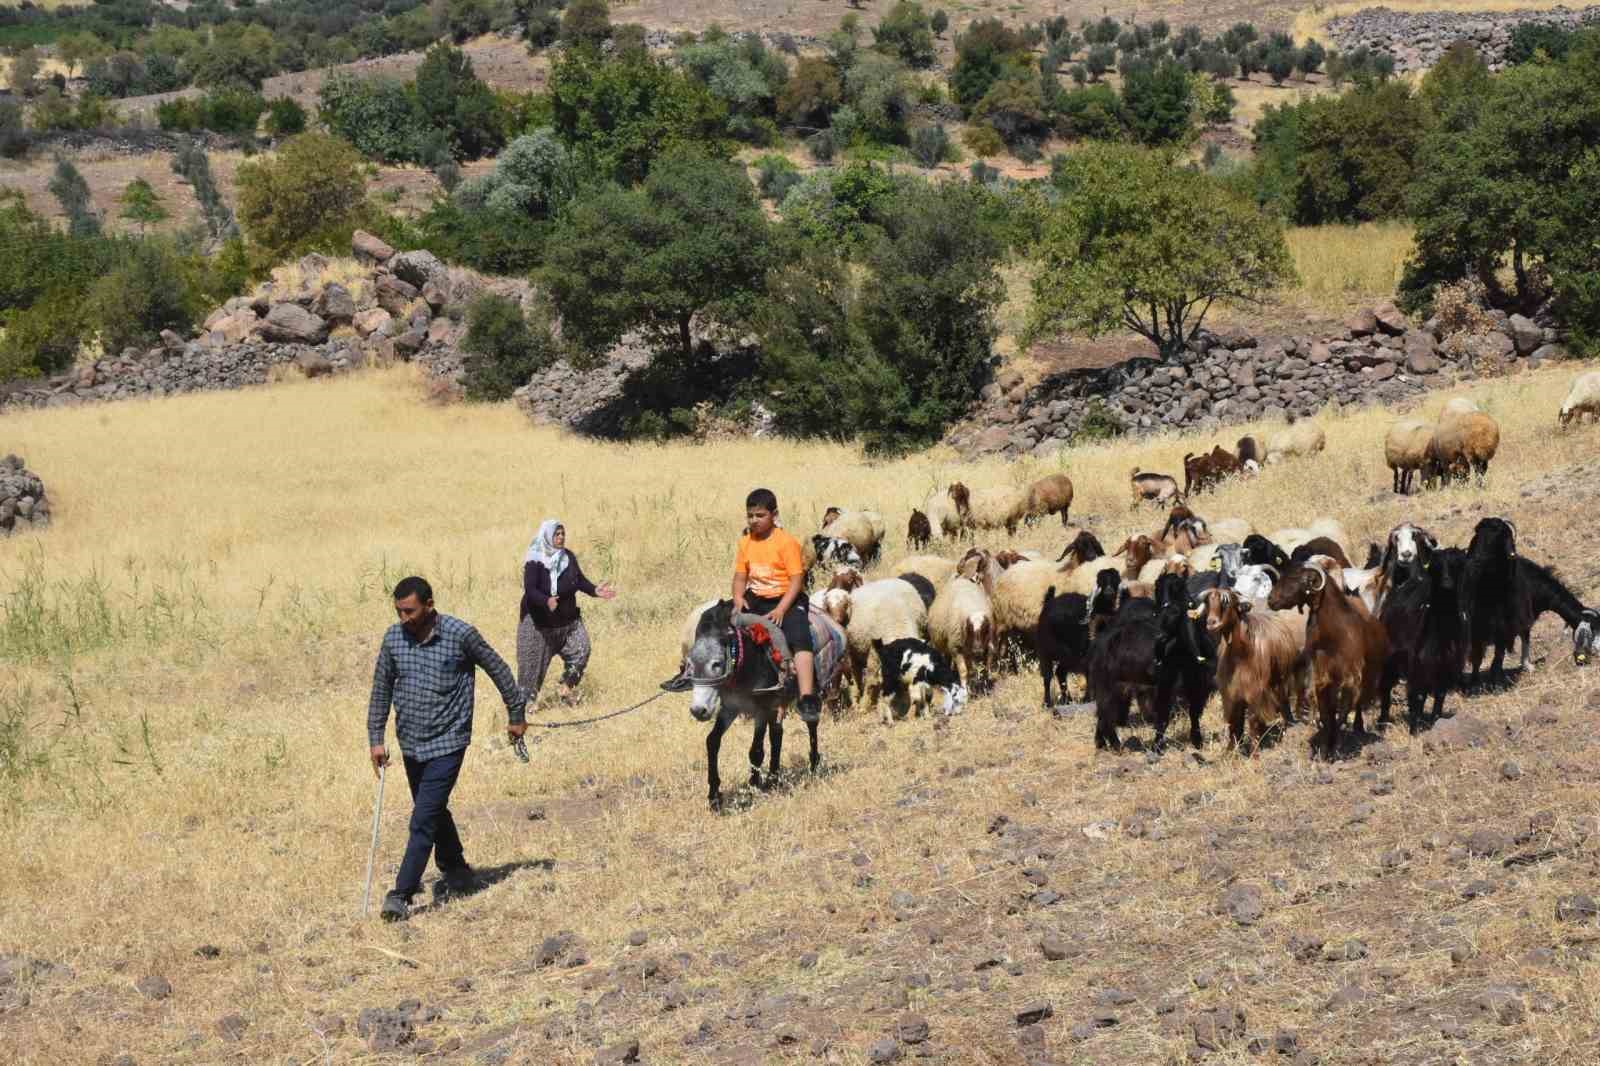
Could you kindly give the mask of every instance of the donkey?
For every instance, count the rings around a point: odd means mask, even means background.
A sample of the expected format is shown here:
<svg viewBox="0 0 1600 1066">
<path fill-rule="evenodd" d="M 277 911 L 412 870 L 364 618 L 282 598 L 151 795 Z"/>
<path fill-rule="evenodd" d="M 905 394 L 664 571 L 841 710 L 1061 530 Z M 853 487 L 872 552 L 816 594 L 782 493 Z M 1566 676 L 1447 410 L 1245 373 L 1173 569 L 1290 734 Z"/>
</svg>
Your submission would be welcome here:
<svg viewBox="0 0 1600 1066">
<path fill-rule="evenodd" d="M 747 716 L 754 721 L 754 734 L 749 754 L 751 787 L 770 789 L 778 780 L 783 740 L 782 714 L 798 696 L 792 685 L 783 685 L 770 655 L 765 633 L 753 626 L 736 624 L 732 600 L 720 600 L 701 614 L 685 661 L 683 678 L 692 689 L 690 711 L 696 721 L 714 723 L 706 741 L 709 807 L 714 811 L 722 809 L 718 760 L 723 734 L 736 718 Z M 809 616 L 815 647 L 817 693 L 822 696 L 837 678 L 845 640 L 843 631 L 824 615 L 813 610 Z M 809 768 L 814 774 L 819 764 L 818 721 L 807 721 L 810 744 Z M 763 774 L 764 737 L 771 735 L 771 757 L 767 770 Z"/>
</svg>

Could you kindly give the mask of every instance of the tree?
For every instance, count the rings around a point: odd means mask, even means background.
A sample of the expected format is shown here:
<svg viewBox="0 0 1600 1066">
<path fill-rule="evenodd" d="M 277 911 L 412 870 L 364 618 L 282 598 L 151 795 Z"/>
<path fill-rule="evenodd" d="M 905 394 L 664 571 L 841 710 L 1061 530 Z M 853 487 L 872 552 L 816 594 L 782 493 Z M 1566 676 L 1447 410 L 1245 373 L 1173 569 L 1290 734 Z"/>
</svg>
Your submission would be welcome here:
<svg viewBox="0 0 1600 1066">
<path fill-rule="evenodd" d="M 213 242 L 237 240 L 238 229 L 233 213 L 224 200 L 211 172 L 207 154 L 198 141 L 187 140 L 175 151 L 171 166 L 174 173 L 189 184 L 200 207 L 206 228 Z"/>
<path fill-rule="evenodd" d="M 572 0 L 567 5 L 561 19 L 561 40 L 572 45 L 588 45 L 596 48 L 611 37 L 612 31 L 607 0 Z"/>
<path fill-rule="evenodd" d="M 898 58 L 913 68 L 927 68 L 935 62 L 936 53 L 932 23 L 919 2 L 915 0 L 897 0 L 874 30 L 874 47 L 879 51 Z"/>
<path fill-rule="evenodd" d="M 919 127 L 912 136 L 912 153 L 920 165 L 929 169 L 939 166 L 952 146 L 944 125 L 936 124 L 929 126 Z"/>
<path fill-rule="evenodd" d="M 676 154 L 659 160 L 639 189 L 612 188 L 572 206 L 559 223 L 542 276 L 561 315 L 563 336 L 585 355 L 594 356 L 618 342 L 630 330 L 641 329 L 659 351 L 671 350 L 684 361 L 692 358 L 694 329 L 733 325 L 747 318 L 761 288 L 770 256 L 769 226 L 741 164 L 692 154 Z"/>
<path fill-rule="evenodd" d="M 1383 219 L 1402 214 L 1406 193 L 1415 173 L 1414 161 L 1425 128 L 1426 114 L 1409 85 L 1401 80 L 1365 83 L 1337 98 L 1321 97 L 1302 103 L 1303 117 L 1295 168 L 1295 219 L 1302 224 Z"/>
<path fill-rule="evenodd" d="M 55 41 L 56 56 L 67 66 L 70 76 L 80 65 L 107 53 L 106 45 L 92 33 L 86 32 L 63 34 Z"/>
<path fill-rule="evenodd" d="M 1192 87 L 1188 73 L 1176 63 L 1168 61 L 1152 67 L 1136 70 L 1125 76 L 1122 92 L 1122 104 L 1126 123 L 1132 136 L 1140 143 L 1150 146 L 1185 143 L 1194 133 Z"/>
<path fill-rule="evenodd" d="M 137 178 L 126 186 L 118 200 L 122 207 L 119 217 L 138 224 L 141 237 L 149 225 L 158 223 L 169 217 L 161 198 L 147 180 L 142 178 Z"/>
<path fill-rule="evenodd" d="M 1264 55 L 1263 66 L 1275 84 L 1282 85 L 1294 71 L 1297 57 L 1296 53 L 1292 50 L 1280 48 L 1271 48 Z"/>
<path fill-rule="evenodd" d="M 94 282 L 85 299 L 86 324 L 107 351 L 152 344 L 163 330 L 187 331 L 202 311 L 202 295 L 186 276 L 186 266 L 171 241 L 156 238 L 127 245 L 114 269 Z"/>
<path fill-rule="evenodd" d="M 1303 80 L 1319 70 L 1327 57 L 1326 49 L 1315 39 L 1311 39 L 1295 53 L 1295 69 L 1300 72 Z"/>
<path fill-rule="evenodd" d="M 318 91 L 318 116 L 329 131 L 351 144 L 364 156 L 388 162 L 418 162 L 428 146 L 424 119 L 406 85 L 392 78 L 377 76 L 362 78 L 340 70 L 325 78 Z"/>
<path fill-rule="evenodd" d="M 776 108 L 779 116 L 793 125 L 815 129 L 825 127 L 831 116 L 844 102 L 842 81 L 833 65 L 821 57 L 803 56 L 797 61 L 795 69 L 777 100 Z"/>
<path fill-rule="evenodd" d="M 37 48 L 30 47 L 22 50 L 12 59 L 9 78 L 11 87 L 17 94 L 25 97 L 32 96 L 36 90 L 35 81 L 41 69 L 41 60 Z"/>
<path fill-rule="evenodd" d="M 1173 166 L 1165 155 L 1140 148 L 1096 146 L 1064 158 L 1054 174 L 1063 198 L 1047 220 L 1042 241 L 1043 264 L 1035 280 L 1027 335 L 1031 338 L 1055 328 L 1083 329 L 1093 335 L 1126 327 L 1153 342 L 1162 358 L 1173 359 L 1197 332 L 1214 301 L 1256 302 L 1295 275 L 1280 223 L 1205 173 Z"/>
<path fill-rule="evenodd" d="M 722 135 L 725 111 L 695 80 L 644 52 L 631 50 L 607 57 L 594 48 L 565 48 L 555 61 L 548 83 L 554 129 L 587 171 L 599 179 L 631 184 L 643 180 L 656 158 L 669 151 L 691 147 L 704 155 L 728 155 L 729 146 Z"/>
<path fill-rule="evenodd" d="M 1010 145 L 1014 146 L 1023 140 L 1040 138 L 1048 132 L 1048 119 L 1039 80 L 1032 77 L 1007 77 L 994 82 L 984 97 L 972 111 L 971 117 L 973 121 L 989 125 Z"/>
<path fill-rule="evenodd" d="M 1086 59 L 1086 67 L 1092 80 L 1097 81 L 1112 68 L 1116 50 L 1111 45 L 1097 45 L 1089 49 Z"/>
<path fill-rule="evenodd" d="M 360 155 L 346 142 L 326 133 L 308 132 L 286 139 L 274 158 L 246 161 L 237 169 L 238 215 L 255 259 L 264 265 L 282 260 L 303 243 L 350 224 L 365 195 L 364 169 Z"/>
<path fill-rule="evenodd" d="M 956 39 L 957 57 L 950 76 L 951 94 L 967 113 L 984 98 L 993 83 L 1005 74 L 1009 66 L 1025 69 L 1031 66 L 1022 37 L 994 17 L 973 21 Z"/>
<path fill-rule="evenodd" d="M 274 40 L 272 32 L 264 26 L 255 24 L 225 23 L 217 28 L 209 45 L 199 50 L 189 61 L 194 83 L 203 88 L 235 87 L 259 91 L 264 79 L 275 72 L 272 56 Z"/>
<path fill-rule="evenodd" d="M 936 37 L 942 38 L 949 26 L 949 17 L 946 11 L 942 8 L 934 11 L 930 19 L 930 28 Z"/>
<path fill-rule="evenodd" d="M 429 49 L 417 71 L 412 96 L 424 123 L 434 130 L 443 131 L 448 139 L 449 154 L 456 159 L 475 159 L 494 154 L 504 145 L 498 104 L 492 90 L 476 76 L 471 60 L 459 49 L 441 42 Z M 438 163 L 437 159 L 421 158 L 424 164 Z"/>
<path fill-rule="evenodd" d="M 305 131 L 307 115 L 304 107 L 291 97 L 276 97 L 268 103 L 267 129 L 273 136 L 280 137 L 291 136 Z"/>
<path fill-rule="evenodd" d="M 95 237 L 101 234 L 101 223 L 99 214 L 94 210 L 88 184 L 76 167 L 63 156 L 57 156 L 54 172 L 46 187 L 60 204 L 68 220 L 68 232 L 75 237 Z"/>
<path fill-rule="evenodd" d="M 473 300 L 467 311 L 467 330 L 460 347 L 468 354 L 464 362 L 464 391 L 469 400 L 493 402 L 510 399 L 515 390 L 527 384 L 534 373 L 551 365 L 558 356 L 558 347 L 553 337 L 548 314 L 539 306 L 526 314 L 518 300 L 492 293 L 484 293 Z"/>
</svg>

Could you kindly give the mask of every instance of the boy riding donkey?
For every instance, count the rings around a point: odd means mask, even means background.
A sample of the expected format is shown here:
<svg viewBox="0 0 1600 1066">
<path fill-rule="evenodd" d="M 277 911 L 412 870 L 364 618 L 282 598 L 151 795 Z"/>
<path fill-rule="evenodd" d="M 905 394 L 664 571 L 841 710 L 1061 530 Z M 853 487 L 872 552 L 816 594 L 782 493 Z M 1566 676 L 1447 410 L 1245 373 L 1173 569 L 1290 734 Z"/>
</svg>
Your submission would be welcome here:
<svg viewBox="0 0 1600 1066">
<path fill-rule="evenodd" d="M 778 504 L 774 492 L 760 487 L 749 494 L 746 501 L 747 532 L 738 541 L 732 585 L 732 597 L 734 613 L 761 615 L 782 634 L 790 657 L 799 694 L 797 712 L 805 723 L 816 723 L 820 717 L 820 701 L 816 693 L 814 651 L 807 598 L 803 591 L 805 568 L 800 544 L 792 535 L 777 526 Z M 686 691 L 692 684 L 686 664 L 679 674 L 661 686 L 669 691 Z M 782 690 L 782 679 L 772 691 Z"/>
</svg>

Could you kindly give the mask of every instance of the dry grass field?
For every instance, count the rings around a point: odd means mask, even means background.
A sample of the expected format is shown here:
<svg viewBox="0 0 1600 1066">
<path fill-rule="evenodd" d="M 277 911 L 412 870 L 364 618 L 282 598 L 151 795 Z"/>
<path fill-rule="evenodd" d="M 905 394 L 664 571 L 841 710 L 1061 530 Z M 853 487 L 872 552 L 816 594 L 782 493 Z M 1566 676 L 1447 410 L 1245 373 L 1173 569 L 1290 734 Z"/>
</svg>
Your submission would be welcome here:
<svg viewBox="0 0 1600 1066">
<path fill-rule="evenodd" d="M 866 1062 L 873 1043 L 900 1034 L 899 1055 L 946 1063 L 1462 1063 L 1592 1063 L 1600 1052 L 1595 921 L 1557 922 L 1557 898 L 1593 889 L 1600 858 L 1595 731 L 1600 675 L 1578 668 L 1549 617 L 1535 631 L 1539 668 L 1506 693 L 1450 698 L 1457 718 L 1415 739 L 1399 728 L 1330 765 L 1308 761 L 1304 726 L 1252 760 L 1225 752 L 1211 711 L 1203 753 L 1096 755 L 1089 717 L 1041 712 L 1036 675 L 1011 676 L 959 716 L 883 725 L 860 709 L 822 725 L 825 774 L 803 775 L 803 730 L 788 731 L 792 788 L 705 811 L 703 731 L 678 695 L 601 726 L 538 732 L 529 767 L 503 747 L 503 708 L 483 681 L 474 743 L 454 804 L 471 860 L 493 884 L 393 927 L 358 915 L 374 789 L 362 732 L 368 682 L 393 580 L 415 570 L 433 580 L 441 609 L 473 620 L 505 655 L 512 652 L 521 553 L 540 517 L 560 515 L 589 574 L 617 582 L 619 599 L 585 606 L 597 649 L 579 709 L 545 708 L 535 722 L 598 713 L 646 697 L 675 666 L 678 623 L 691 603 L 724 587 L 746 490 L 770 484 L 792 529 L 810 530 L 827 504 L 876 505 L 890 518 L 889 562 L 901 555 L 908 506 L 955 476 L 974 486 L 1024 481 L 1059 465 L 1079 487 L 1073 515 L 1110 544 L 1159 520 L 1127 509 L 1128 468 L 1170 470 L 1203 439 L 1163 438 L 1074 450 L 1055 463 L 960 463 L 942 452 L 878 463 L 847 447 L 772 442 L 616 447 L 531 428 L 511 408 L 428 407 L 407 371 L 230 393 L 6 416 L 0 450 L 20 452 L 50 485 L 57 527 L 0 545 L 0 1047 L 0 1059 L 17 1064 L 445 1061 L 468 1063 L 591 1063 L 599 1049 L 638 1040 L 645 1063 Z M 1327 452 L 1222 489 L 1202 510 L 1274 528 L 1331 512 L 1362 547 L 1408 517 L 1461 544 L 1480 515 L 1512 515 L 1527 555 L 1552 562 L 1590 603 L 1600 590 L 1589 519 L 1600 491 L 1599 428 L 1553 429 L 1571 371 L 1539 371 L 1474 388 L 1505 430 L 1489 486 L 1394 500 L 1379 446 L 1388 411 L 1326 415 Z M 370 1051 L 358 1012 L 421 1003 L 399 1053 Z M 377 889 L 392 881 L 410 808 L 398 771 L 385 804 Z M 741 783 L 747 727 L 736 726 L 721 754 L 725 788 Z M 1228 890 L 1257 894 L 1263 913 L 1248 926 L 1218 911 Z M 1018 545 L 1059 550 L 1058 526 L 1020 533 Z M 1051 1016 L 1018 1023 L 1038 1000 Z"/>
</svg>

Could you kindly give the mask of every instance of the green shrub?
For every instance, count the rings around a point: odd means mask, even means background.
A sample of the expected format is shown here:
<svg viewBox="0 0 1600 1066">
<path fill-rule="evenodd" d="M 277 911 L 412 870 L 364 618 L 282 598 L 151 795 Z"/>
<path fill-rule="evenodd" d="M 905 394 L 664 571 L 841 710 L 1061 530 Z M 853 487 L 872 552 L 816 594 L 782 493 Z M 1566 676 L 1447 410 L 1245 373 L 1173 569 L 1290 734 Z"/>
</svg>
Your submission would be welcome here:
<svg viewBox="0 0 1600 1066">
<path fill-rule="evenodd" d="M 106 352 L 120 352 L 123 348 L 153 345 L 162 330 L 169 329 L 185 334 L 203 310 L 201 297 L 186 275 L 180 255 L 169 241 L 151 239 L 127 243 L 123 261 L 110 273 L 98 279 L 90 289 L 85 304 L 85 317 L 88 328 L 96 332 Z"/>
<path fill-rule="evenodd" d="M 999 133 L 991 125 L 979 124 L 967 128 L 962 135 L 962 143 L 974 155 L 981 159 L 1001 155 L 1005 150 L 1005 144 Z"/>
<path fill-rule="evenodd" d="M 921 166 L 931 169 L 939 165 L 951 153 L 953 146 L 947 132 L 941 123 L 930 126 L 919 127 L 912 135 L 911 152 Z"/>
<path fill-rule="evenodd" d="M 157 118 L 162 129 L 183 132 L 208 131 L 249 137 L 255 133 L 262 114 L 268 110 L 267 102 L 259 93 L 237 88 L 224 88 L 209 92 L 201 97 L 183 97 L 157 104 Z"/>
<path fill-rule="evenodd" d="M 267 129 L 274 137 L 285 137 L 304 132 L 307 119 L 305 108 L 291 97 L 277 97 L 268 104 Z"/>
<path fill-rule="evenodd" d="M 71 366 L 86 330 L 86 318 L 79 293 L 59 288 L 9 317 L 0 345 L 0 379 L 54 374 Z"/>
<path fill-rule="evenodd" d="M 757 177 L 757 187 L 762 197 L 774 203 L 781 203 L 787 194 L 800 180 L 799 171 L 788 158 L 780 155 L 768 154 L 756 159 Z"/>
<path fill-rule="evenodd" d="M 280 261 L 328 231 L 350 225 L 363 201 L 365 186 L 365 169 L 359 155 L 348 143 L 326 133 L 310 132 L 286 139 L 273 160 L 248 160 L 237 169 L 238 215 L 255 259 L 264 266 Z"/>
<path fill-rule="evenodd" d="M 475 298 L 468 308 L 466 334 L 460 346 L 468 353 L 464 365 L 464 387 L 468 399 L 489 402 L 510 399 L 515 390 L 527 384 L 534 373 L 550 365 L 558 354 L 547 313 L 538 308 L 526 315 L 517 300 L 491 293 L 485 293 Z"/>
<path fill-rule="evenodd" d="M 879 24 L 873 31 L 875 49 L 897 58 L 913 68 L 927 68 L 937 60 L 932 23 L 920 4 L 913 0 L 896 0 L 895 4 L 882 18 Z"/>
</svg>

